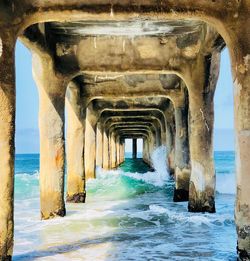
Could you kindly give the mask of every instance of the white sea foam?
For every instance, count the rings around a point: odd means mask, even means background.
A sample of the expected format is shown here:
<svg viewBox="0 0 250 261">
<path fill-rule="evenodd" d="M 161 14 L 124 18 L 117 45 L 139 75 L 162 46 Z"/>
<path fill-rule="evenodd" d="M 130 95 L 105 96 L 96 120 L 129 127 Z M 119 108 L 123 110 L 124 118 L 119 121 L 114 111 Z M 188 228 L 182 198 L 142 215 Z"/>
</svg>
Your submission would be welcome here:
<svg viewBox="0 0 250 261">
<path fill-rule="evenodd" d="M 208 214 L 201 214 L 195 213 L 179 212 L 175 211 L 156 205 L 153 204 L 149 206 L 150 211 L 153 213 L 158 214 L 162 214 L 168 217 L 170 220 L 184 224 L 191 224 L 197 226 L 205 225 L 209 226 L 216 225 L 214 226 L 220 225 L 226 222 L 232 223 L 234 222 L 233 217 L 231 214 L 219 214 L 221 215 L 213 214 L 214 215 Z"/>
<path fill-rule="evenodd" d="M 153 166 L 157 174 L 161 176 L 164 180 L 165 179 L 168 177 L 167 160 L 166 162 L 167 156 L 167 149 L 165 146 L 161 146 L 157 148 L 156 148 L 153 152 L 151 156 L 152 162 L 153 162 Z"/>
<path fill-rule="evenodd" d="M 161 146 L 154 150 L 153 155 L 152 153 L 151 157 L 155 171 L 153 172 L 147 172 L 142 174 L 140 173 L 132 173 L 128 172 L 122 173 L 124 175 L 134 179 L 143 181 L 149 184 L 151 184 L 155 186 L 161 187 L 165 185 L 169 178 L 169 174 L 167 169 L 166 154 L 166 148 L 165 146 Z"/>
<path fill-rule="evenodd" d="M 150 205 L 149 208 L 152 212 L 158 213 L 161 214 L 166 213 L 169 211 L 165 208 L 160 206 L 154 205 Z"/>
<path fill-rule="evenodd" d="M 16 180 L 27 181 L 35 180 L 39 180 L 39 171 L 35 171 L 33 174 L 23 173 L 16 174 L 15 177 Z"/>
</svg>

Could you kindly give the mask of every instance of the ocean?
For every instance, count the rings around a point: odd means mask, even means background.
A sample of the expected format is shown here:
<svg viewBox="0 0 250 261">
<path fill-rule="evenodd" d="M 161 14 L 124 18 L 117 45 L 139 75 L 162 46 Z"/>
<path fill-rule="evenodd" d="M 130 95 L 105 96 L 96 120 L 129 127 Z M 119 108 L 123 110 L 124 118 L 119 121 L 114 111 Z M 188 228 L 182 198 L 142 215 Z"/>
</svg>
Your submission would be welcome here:
<svg viewBox="0 0 250 261">
<path fill-rule="evenodd" d="M 155 171 L 153 172 L 139 159 L 135 160 L 127 159 L 117 170 L 107 171 L 97 168 L 97 179 L 88 181 L 87 186 L 87 202 L 83 204 L 67 204 L 67 217 L 44 221 L 40 221 L 39 198 L 39 154 L 23 154 L 16 155 L 15 185 L 15 243 L 13 260 L 86 260 L 90 261 L 101 260 L 109 261 L 118 260 L 154 261 L 159 260 L 194 260 L 225 261 L 236 260 L 236 232 L 234 220 L 235 180 L 235 159 L 234 152 L 215 152 L 216 177 L 216 214 L 188 213 L 187 208 L 187 202 L 181 203 L 174 203 L 172 199 L 174 183 L 169 177 L 165 163 L 165 150 L 162 146 L 154 152 L 153 157 Z"/>
</svg>

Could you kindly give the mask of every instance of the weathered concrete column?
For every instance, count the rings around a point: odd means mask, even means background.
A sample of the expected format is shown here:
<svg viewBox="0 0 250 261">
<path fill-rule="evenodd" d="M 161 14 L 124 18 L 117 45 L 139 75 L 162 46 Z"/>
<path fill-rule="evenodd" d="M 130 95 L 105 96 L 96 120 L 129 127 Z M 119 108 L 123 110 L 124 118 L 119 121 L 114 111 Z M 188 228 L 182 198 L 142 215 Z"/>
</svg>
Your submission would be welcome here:
<svg viewBox="0 0 250 261">
<path fill-rule="evenodd" d="M 117 134 L 116 139 L 116 166 L 117 168 L 120 164 L 121 163 L 120 158 L 120 138 Z"/>
<path fill-rule="evenodd" d="M 148 139 L 144 138 L 143 141 L 143 161 L 148 164 L 150 163 L 149 150 Z"/>
<path fill-rule="evenodd" d="M 116 143 L 115 134 L 113 131 L 110 135 L 110 149 L 111 151 L 110 156 L 111 162 L 110 160 L 110 165 L 111 169 L 116 168 Z"/>
<path fill-rule="evenodd" d="M 132 142 L 132 158 L 135 159 L 137 158 L 137 139 L 133 139 Z"/>
<path fill-rule="evenodd" d="M 190 135 L 189 139 L 190 145 L 191 174 L 189 192 L 189 200 L 188 209 L 192 212 L 208 212 L 212 213 L 215 212 L 215 174 L 213 154 L 213 134 L 214 112 L 214 93 L 219 73 L 220 57 L 220 53 L 215 53 L 210 56 L 197 60 L 196 68 L 190 68 L 191 72 L 188 73 L 189 76 L 188 81 L 189 94 L 190 114 Z"/>
<path fill-rule="evenodd" d="M 156 148 L 160 147 L 162 145 L 161 134 L 161 130 L 160 129 L 156 129 L 155 133 L 156 133 L 155 139 L 156 143 Z"/>
<path fill-rule="evenodd" d="M 108 145 L 109 159 L 109 169 L 112 169 L 111 165 L 112 167 L 112 155 L 111 140 L 111 134 L 109 130 L 108 132 Z"/>
<path fill-rule="evenodd" d="M 40 139 L 40 188 L 41 210 L 41 215 L 42 219 L 48 219 L 57 216 L 64 216 L 66 212 L 65 210 L 64 197 L 64 186 L 65 152 L 64 129 L 65 96 L 67 82 L 62 75 L 54 70 L 54 63 L 51 57 L 46 53 L 38 55 L 33 52 L 33 75 L 39 91 L 39 117 Z"/>
<path fill-rule="evenodd" d="M 173 151 L 174 150 L 173 147 L 173 140 L 170 124 L 167 123 L 166 128 L 166 141 L 167 157 L 167 163 L 168 167 L 167 165 L 169 172 L 169 174 L 173 174 L 174 172 L 174 168 L 173 159 L 172 159 L 174 154 Z"/>
<path fill-rule="evenodd" d="M 171 103 L 170 101 L 169 106 L 164 112 L 166 120 L 166 137 L 167 157 L 167 164 L 168 170 L 170 175 L 174 175 L 175 171 L 175 119 L 174 115 L 175 113 L 173 105 L 172 101 Z"/>
<path fill-rule="evenodd" d="M 151 157 L 153 153 L 156 148 L 156 137 L 153 132 L 152 134 L 151 132 L 149 140 L 149 155 L 151 160 Z"/>
<path fill-rule="evenodd" d="M 71 82 L 68 86 L 66 96 L 67 96 L 66 101 L 68 116 L 67 141 L 67 201 L 77 203 L 84 203 L 86 195 L 85 188 L 85 182 L 84 159 L 85 125 L 86 111 L 83 104 L 83 97 L 81 97 L 80 87 L 75 84 L 76 83 Z"/>
<path fill-rule="evenodd" d="M 189 163 L 190 159 L 189 154 L 188 128 L 188 104 L 187 97 L 184 97 L 184 92 L 182 97 L 179 96 L 174 99 L 175 107 L 175 124 L 176 128 L 175 143 L 175 179 L 174 200 L 175 202 L 188 201 L 189 197 L 190 168 Z"/>
<path fill-rule="evenodd" d="M 152 157 L 153 152 L 155 148 L 154 141 L 154 137 L 152 133 L 151 133 L 148 138 L 147 141 L 147 148 L 148 160 L 148 164 L 151 166 L 153 166 Z"/>
<path fill-rule="evenodd" d="M 94 179 L 96 176 L 95 170 L 96 168 L 96 132 L 97 116 L 94 110 L 92 103 L 90 104 L 89 104 L 86 110 L 86 117 L 85 138 L 85 151 L 84 155 L 85 169 L 85 176 L 86 180 L 89 179 Z"/>
<path fill-rule="evenodd" d="M 109 141 L 107 132 L 104 128 L 103 133 L 103 166 L 102 164 L 103 168 L 103 169 L 108 170 L 109 168 L 109 154 L 110 156 L 109 149 Z"/>
<path fill-rule="evenodd" d="M 125 141 L 122 139 L 121 138 L 120 145 L 120 164 L 124 162 L 124 157 L 125 149 L 124 144 L 125 146 Z"/>
<path fill-rule="evenodd" d="M 101 167 L 102 167 L 103 161 L 103 133 L 101 124 L 100 121 L 97 125 L 96 134 L 96 166 Z"/>
<path fill-rule="evenodd" d="M 249 14 L 247 19 L 242 20 L 244 24 L 239 24 L 239 28 L 234 32 L 239 35 L 236 39 L 235 46 L 231 46 L 230 50 L 234 82 L 235 129 L 236 141 L 236 175 L 237 189 L 235 211 L 235 215 L 238 238 L 238 246 L 237 248 L 240 259 L 238 260 L 250 260 L 250 198 L 249 194 L 250 190 L 250 177 L 249 173 L 250 167 L 250 155 L 249 151 L 250 145 L 250 27 L 245 25 L 245 20 L 249 22 Z"/>
<path fill-rule="evenodd" d="M 125 141 L 123 138 L 122 147 L 122 162 L 126 161 L 125 160 Z"/>
<path fill-rule="evenodd" d="M 14 166 L 15 144 L 14 138 L 15 138 L 15 84 L 15 53 L 14 49 L 15 43 L 15 37 L 9 32 L 4 32 L 0 27 L 0 260 L 10 260 L 13 252 L 13 238 L 14 222 L 13 218 L 14 188 Z"/>
</svg>

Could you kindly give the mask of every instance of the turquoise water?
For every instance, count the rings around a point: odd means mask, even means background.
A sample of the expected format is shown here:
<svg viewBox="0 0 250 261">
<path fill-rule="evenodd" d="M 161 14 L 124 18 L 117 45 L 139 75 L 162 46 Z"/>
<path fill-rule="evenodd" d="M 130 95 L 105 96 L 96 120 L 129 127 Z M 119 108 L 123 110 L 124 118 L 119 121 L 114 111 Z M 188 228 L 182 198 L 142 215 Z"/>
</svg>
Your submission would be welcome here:
<svg viewBox="0 0 250 261">
<path fill-rule="evenodd" d="M 87 185 L 87 204 L 67 204 L 67 217 L 46 221 L 40 221 L 39 210 L 39 155 L 16 155 L 15 202 L 15 239 L 14 260 L 137 260 L 236 260 L 235 250 L 236 244 L 236 236 L 234 218 L 235 183 L 234 178 L 234 152 L 215 152 L 215 160 L 217 177 L 216 214 L 187 213 L 187 203 L 173 203 L 173 182 L 168 176 L 164 161 L 164 149 L 160 149 L 152 155 L 156 171 L 152 171 L 138 159 L 134 161 L 129 159 L 117 170 L 109 171 L 97 170 L 97 179 L 89 181 Z"/>
</svg>

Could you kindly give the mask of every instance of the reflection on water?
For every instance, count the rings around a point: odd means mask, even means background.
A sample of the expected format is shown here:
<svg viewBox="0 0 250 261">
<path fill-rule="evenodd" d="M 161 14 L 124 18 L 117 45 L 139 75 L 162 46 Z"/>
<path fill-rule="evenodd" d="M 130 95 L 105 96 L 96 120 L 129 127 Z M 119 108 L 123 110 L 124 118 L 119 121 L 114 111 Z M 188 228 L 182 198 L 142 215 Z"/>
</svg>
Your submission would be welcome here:
<svg viewBox="0 0 250 261">
<path fill-rule="evenodd" d="M 135 164 L 130 160 L 123 164 L 119 170 L 105 172 L 99 169 L 96 180 L 90 180 L 87 185 L 87 191 L 88 195 L 86 204 L 67 204 L 67 217 L 44 221 L 40 221 L 39 210 L 39 199 L 38 174 L 30 175 L 29 169 L 25 171 L 29 174 L 16 174 L 15 229 L 15 241 L 14 260 L 228 260 L 236 260 L 235 253 L 236 237 L 233 213 L 234 195 L 230 194 L 233 189 L 233 179 L 228 183 L 227 191 L 218 184 L 217 189 L 217 214 L 187 213 L 187 203 L 172 203 L 173 182 L 168 179 L 168 174 L 161 164 L 165 156 L 158 151 L 158 155 L 154 161 L 154 165 L 158 167 L 155 172 L 150 171 L 142 162 L 137 160 Z M 217 175 L 224 175 L 230 179 L 233 175 L 233 171 L 228 171 Z M 231 157 L 226 154 L 224 158 L 232 161 Z M 143 169 L 143 173 L 139 173 L 138 166 Z M 223 162 L 220 158 L 224 155 L 219 155 L 219 162 Z M 22 165 L 26 163 L 24 158 Z M 222 164 L 218 164 L 222 170 Z"/>
</svg>

